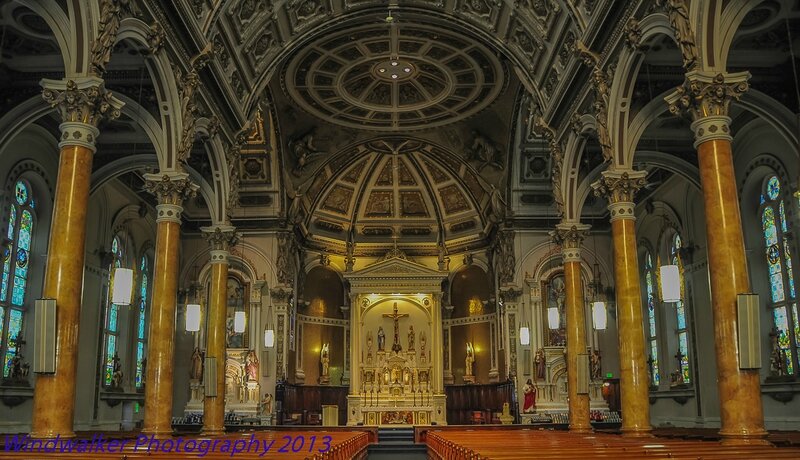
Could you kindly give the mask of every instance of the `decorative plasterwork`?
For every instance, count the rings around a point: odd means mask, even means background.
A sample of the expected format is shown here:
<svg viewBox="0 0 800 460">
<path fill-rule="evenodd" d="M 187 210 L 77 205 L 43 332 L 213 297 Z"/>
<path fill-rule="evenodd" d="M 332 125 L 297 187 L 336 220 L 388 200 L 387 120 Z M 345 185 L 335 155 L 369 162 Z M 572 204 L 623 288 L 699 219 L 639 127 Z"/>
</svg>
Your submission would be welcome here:
<svg viewBox="0 0 800 460">
<path fill-rule="evenodd" d="M 432 269 L 404 258 L 396 257 L 389 257 L 357 271 L 346 273 L 342 276 L 350 283 L 350 290 L 352 294 L 390 292 L 400 294 L 441 292 L 441 284 L 448 276 L 447 272 Z"/>
</svg>

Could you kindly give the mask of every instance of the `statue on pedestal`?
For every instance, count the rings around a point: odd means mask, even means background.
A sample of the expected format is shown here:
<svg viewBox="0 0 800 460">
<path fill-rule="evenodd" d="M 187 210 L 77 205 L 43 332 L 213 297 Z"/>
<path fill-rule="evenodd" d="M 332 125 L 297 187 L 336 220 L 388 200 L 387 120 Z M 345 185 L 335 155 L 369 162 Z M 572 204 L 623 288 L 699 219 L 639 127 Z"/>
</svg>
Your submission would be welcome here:
<svg viewBox="0 0 800 460">
<path fill-rule="evenodd" d="M 112 359 L 113 367 L 112 379 L 111 384 L 111 388 L 116 389 L 121 389 L 122 385 L 122 379 L 123 375 L 120 357 L 115 353 Z"/>
<path fill-rule="evenodd" d="M 264 397 L 260 403 L 260 415 L 265 416 L 271 415 L 272 411 L 272 395 L 268 393 L 265 393 Z"/>
<path fill-rule="evenodd" d="M 535 412 L 536 396 L 537 391 L 530 378 L 526 383 L 523 388 L 524 398 L 523 409 L 523 413 L 531 413 Z"/>
<path fill-rule="evenodd" d="M 257 382 L 258 380 L 258 373 L 259 361 L 254 350 L 250 350 L 246 357 L 246 362 L 245 369 L 247 376 L 247 380 Z"/>
<path fill-rule="evenodd" d="M 591 373 L 591 380 L 599 380 L 602 378 L 601 373 L 601 358 L 599 350 L 594 349 L 590 357 Z"/>
<path fill-rule="evenodd" d="M 538 349 L 536 352 L 534 361 L 536 369 L 536 375 L 535 373 L 536 379 L 545 380 L 546 376 L 546 359 L 543 348 Z"/>
<path fill-rule="evenodd" d="M 381 325 L 378 330 L 377 336 L 378 346 L 378 351 L 384 351 L 385 347 L 385 334 L 383 329 Z"/>
<path fill-rule="evenodd" d="M 411 352 L 412 351 L 416 348 L 414 348 L 415 344 L 415 333 L 413 327 L 413 325 L 409 325 L 408 340 L 408 348 Z"/>
<path fill-rule="evenodd" d="M 192 363 L 190 373 L 190 378 L 193 380 L 201 381 L 203 377 L 203 353 L 201 352 L 199 347 L 195 347 L 191 359 Z"/>
<path fill-rule="evenodd" d="M 330 362 L 329 353 L 329 344 L 325 342 L 322 346 L 320 353 L 321 372 L 319 382 L 321 384 L 327 384 L 329 381 L 329 360 Z"/>
<path fill-rule="evenodd" d="M 427 361 L 426 344 L 426 340 L 425 331 L 422 331 L 420 335 L 420 354 L 421 362 L 424 363 Z"/>
</svg>

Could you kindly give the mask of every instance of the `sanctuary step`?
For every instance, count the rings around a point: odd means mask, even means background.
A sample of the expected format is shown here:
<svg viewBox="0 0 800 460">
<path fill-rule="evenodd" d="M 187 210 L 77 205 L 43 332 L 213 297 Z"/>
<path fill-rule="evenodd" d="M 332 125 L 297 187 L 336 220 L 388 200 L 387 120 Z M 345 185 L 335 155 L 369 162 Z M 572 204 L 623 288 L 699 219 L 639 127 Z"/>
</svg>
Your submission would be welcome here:
<svg viewBox="0 0 800 460">
<path fill-rule="evenodd" d="M 399 460 L 403 459 L 416 460 L 425 460 L 427 457 L 427 448 L 425 444 L 415 444 L 414 439 L 414 428 L 378 428 L 378 444 L 373 444 L 369 446 L 368 453 L 368 460 Z"/>
</svg>

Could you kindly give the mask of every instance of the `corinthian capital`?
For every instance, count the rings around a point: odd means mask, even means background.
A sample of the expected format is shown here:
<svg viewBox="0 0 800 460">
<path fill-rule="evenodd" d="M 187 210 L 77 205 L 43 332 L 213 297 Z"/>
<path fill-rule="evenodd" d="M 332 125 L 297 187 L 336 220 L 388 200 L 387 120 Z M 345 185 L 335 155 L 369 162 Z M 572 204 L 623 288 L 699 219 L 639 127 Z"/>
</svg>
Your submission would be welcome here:
<svg viewBox="0 0 800 460">
<path fill-rule="evenodd" d="M 633 206 L 633 199 L 635 195 L 645 184 L 646 171 L 624 171 L 608 170 L 601 173 L 603 178 L 592 184 L 595 196 L 606 198 L 609 202 L 609 209 L 611 212 L 611 221 L 619 219 L 634 219 Z"/>
<path fill-rule="evenodd" d="M 694 70 L 687 73 L 684 83 L 664 99 L 669 105 L 670 112 L 676 115 L 688 114 L 695 120 L 710 116 L 728 116 L 730 101 L 739 99 L 749 88 L 750 72 L 743 72 L 722 74 L 722 73 L 715 74 Z"/>
<path fill-rule="evenodd" d="M 158 174 L 144 174 L 145 183 L 144 187 L 146 191 L 156 196 L 159 204 L 182 205 L 183 201 L 187 199 L 195 196 L 199 186 L 191 181 L 187 173 L 177 172 L 167 172 Z"/>
<path fill-rule="evenodd" d="M 588 236 L 589 225 L 572 222 L 563 222 L 556 225 L 556 229 L 550 233 L 554 242 L 561 247 L 563 256 L 565 262 L 580 261 L 581 259 L 580 252 L 583 240 Z"/>
<path fill-rule="evenodd" d="M 85 77 L 87 78 L 64 80 L 54 80 L 44 79 L 40 82 L 44 89 L 42 95 L 44 100 L 53 107 L 58 109 L 64 122 L 74 122 L 87 124 L 96 127 L 102 119 L 117 119 L 124 103 L 113 97 L 111 92 L 105 89 L 103 80 L 95 77 Z"/>
<path fill-rule="evenodd" d="M 201 230 L 204 234 L 204 236 L 211 246 L 212 254 L 217 251 L 227 252 L 231 246 L 235 245 L 238 240 L 238 236 L 235 231 L 235 227 L 228 225 L 218 225 L 214 226 L 201 228 Z"/>
</svg>

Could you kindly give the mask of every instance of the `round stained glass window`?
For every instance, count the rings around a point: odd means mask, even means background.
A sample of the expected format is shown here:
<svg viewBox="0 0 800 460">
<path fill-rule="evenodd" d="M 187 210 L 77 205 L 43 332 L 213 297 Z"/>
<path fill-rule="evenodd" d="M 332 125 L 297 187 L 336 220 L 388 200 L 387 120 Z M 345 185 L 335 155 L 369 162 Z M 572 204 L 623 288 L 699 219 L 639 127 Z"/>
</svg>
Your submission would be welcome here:
<svg viewBox="0 0 800 460">
<path fill-rule="evenodd" d="M 775 200 L 780 193 L 780 182 L 776 176 L 771 176 L 767 183 L 767 195 L 770 200 Z"/>
<path fill-rule="evenodd" d="M 27 185 L 22 181 L 17 181 L 15 188 L 15 192 L 16 200 L 19 205 L 24 205 L 28 202 L 29 196 L 29 191 Z"/>
<path fill-rule="evenodd" d="M 778 262 L 779 258 L 779 253 L 777 245 L 772 245 L 767 249 L 767 254 L 768 260 L 770 264 L 774 264 Z"/>
<path fill-rule="evenodd" d="M 17 248 L 17 263 L 20 268 L 25 268 L 23 267 L 27 266 L 28 260 L 28 256 L 27 251 L 21 248 Z"/>
</svg>

